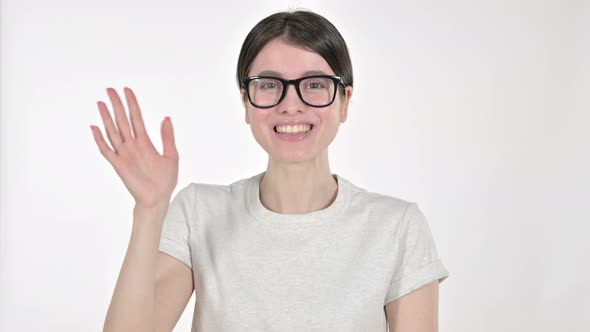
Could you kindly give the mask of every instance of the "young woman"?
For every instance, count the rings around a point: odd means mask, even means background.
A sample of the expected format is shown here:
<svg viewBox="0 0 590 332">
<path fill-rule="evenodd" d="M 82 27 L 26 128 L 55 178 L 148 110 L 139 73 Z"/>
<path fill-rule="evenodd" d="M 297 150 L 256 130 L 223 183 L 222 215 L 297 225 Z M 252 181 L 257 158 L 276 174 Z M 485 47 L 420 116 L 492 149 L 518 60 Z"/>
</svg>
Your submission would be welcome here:
<svg viewBox="0 0 590 332">
<path fill-rule="evenodd" d="M 339 174 L 331 174 L 327 149 L 346 119 L 353 88 L 352 66 L 346 44 L 337 29 L 324 17 L 312 12 L 300 11 L 274 13 L 259 22 L 246 37 L 238 60 L 237 81 L 245 110 L 245 122 L 250 125 L 254 138 L 269 155 L 266 171 L 227 185 L 191 183 L 181 189 L 170 202 L 178 177 L 178 157 L 170 118 L 166 118 L 162 125 L 163 155 L 157 152 L 146 133 L 136 97 L 129 88 L 124 89 L 131 122 L 130 126 L 121 100 L 113 89 L 107 89 L 115 114 L 116 128 L 105 103 L 97 103 L 112 147 L 107 146 L 98 127 L 91 127 L 100 151 L 113 166 L 135 199 L 133 227 L 130 243 L 105 321 L 104 331 L 172 331 L 194 291 L 197 296 L 191 331 L 387 331 L 438 331 L 438 285 L 450 275 L 439 257 L 427 220 L 415 203 L 360 188 Z"/>
</svg>

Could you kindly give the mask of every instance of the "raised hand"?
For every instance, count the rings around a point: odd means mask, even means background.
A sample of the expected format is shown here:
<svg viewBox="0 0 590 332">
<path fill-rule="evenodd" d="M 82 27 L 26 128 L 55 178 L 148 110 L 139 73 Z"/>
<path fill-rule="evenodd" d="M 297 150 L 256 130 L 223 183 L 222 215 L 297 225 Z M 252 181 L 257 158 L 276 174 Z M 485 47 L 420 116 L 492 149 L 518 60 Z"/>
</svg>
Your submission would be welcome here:
<svg viewBox="0 0 590 332">
<path fill-rule="evenodd" d="M 172 124 L 169 117 L 165 118 L 161 126 L 161 133 L 163 144 L 163 155 L 158 153 L 147 134 L 136 97 L 132 90 L 125 86 L 124 91 L 131 121 L 132 133 L 124 107 L 116 91 L 112 88 L 107 88 L 107 93 L 114 109 L 116 128 L 105 102 L 97 101 L 97 103 L 111 147 L 106 144 L 99 127 L 91 125 L 91 129 L 95 140 L 101 153 L 111 164 L 135 200 L 137 206 L 149 208 L 161 205 L 167 206 L 178 179 L 178 166 L 179 158 L 175 143 Z"/>
</svg>

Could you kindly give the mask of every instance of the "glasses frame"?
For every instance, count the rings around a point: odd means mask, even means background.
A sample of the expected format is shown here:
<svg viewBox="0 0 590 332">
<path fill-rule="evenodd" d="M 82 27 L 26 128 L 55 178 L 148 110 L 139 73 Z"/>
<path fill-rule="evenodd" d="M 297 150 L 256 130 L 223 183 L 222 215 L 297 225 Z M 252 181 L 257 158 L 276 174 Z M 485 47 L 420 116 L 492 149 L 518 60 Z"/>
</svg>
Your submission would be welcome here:
<svg viewBox="0 0 590 332">
<path fill-rule="evenodd" d="M 298 96 L 301 101 L 305 104 L 311 107 L 318 108 L 322 108 L 326 107 L 330 105 L 334 102 L 338 89 L 339 85 L 346 86 L 342 81 L 342 77 L 335 75 L 310 75 L 312 76 L 307 76 L 296 79 L 285 79 L 277 77 L 271 76 L 255 76 L 247 77 L 242 80 L 242 86 L 246 91 L 247 96 L 249 101 L 253 106 L 257 108 L 266 109 L 274 107 L 278 105 L 284 98 L 288 89 L 289 85 L 294 85 Z M 334 93 L 331 100 L 328 104 L 318 106 L 307 103 L 303 98 L 300 89 L 300 82 L 304 80 L 311 78 L 328 78 L 334 81 L 335 88 Z M 254 103 L 250 97 L 249 84 L 252 80 L 258 79 L 263 78 L 268 78 L 277 80 L 281 82 L 283 86 L 282 94 L 276 103 L 272 105 L 268 106 L 259 106 Z"/>
</svg>

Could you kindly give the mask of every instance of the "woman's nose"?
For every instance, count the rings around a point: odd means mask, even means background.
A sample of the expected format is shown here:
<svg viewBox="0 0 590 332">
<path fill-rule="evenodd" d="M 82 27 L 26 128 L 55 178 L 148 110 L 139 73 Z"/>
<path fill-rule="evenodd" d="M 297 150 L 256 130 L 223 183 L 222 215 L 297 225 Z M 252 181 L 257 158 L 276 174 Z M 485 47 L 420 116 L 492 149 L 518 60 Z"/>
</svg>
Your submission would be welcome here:
<svg viewBox="0 0 590 332">
<path fill-rule="evenodd" d="M 306 105 L 303 102 L 299 97 L 296 90 L 295 86 L 291 84 L 292 85 L 288 85 L 287 90 L 285 93 L 285 96 L 283 100 L 279 105 L 279 109 L 281 110 L 294 111 L 303 109 Z"/>
</svg>

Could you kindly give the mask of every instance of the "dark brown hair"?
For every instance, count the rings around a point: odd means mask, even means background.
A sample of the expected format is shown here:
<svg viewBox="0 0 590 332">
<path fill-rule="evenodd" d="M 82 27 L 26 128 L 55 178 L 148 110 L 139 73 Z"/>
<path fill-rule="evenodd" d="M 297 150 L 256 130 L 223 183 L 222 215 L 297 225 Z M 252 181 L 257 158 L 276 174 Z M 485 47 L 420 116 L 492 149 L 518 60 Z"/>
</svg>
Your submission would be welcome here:
<svg viewBox="0 0 590 332">
<path fill-rule="evenodd" d="M 315 52 L 324 58 L 336 75 L 341 76 L 344 86 L 353 86 L 353 77 L 352 66 L 347 46 L 343 38 L 335 26 L 324 17 L 311 11 L 298 9 L 290 12 L 278 12 L 263 19 L 255 25 L 246 37 L 242 46 L 238 61 L 236 76 L 238 87 L 241 88 L 242 79 L 246 78 L 257 55 L 264 46 L 273 39 L 278 38 L 290 44 Z"/>
</svg>

